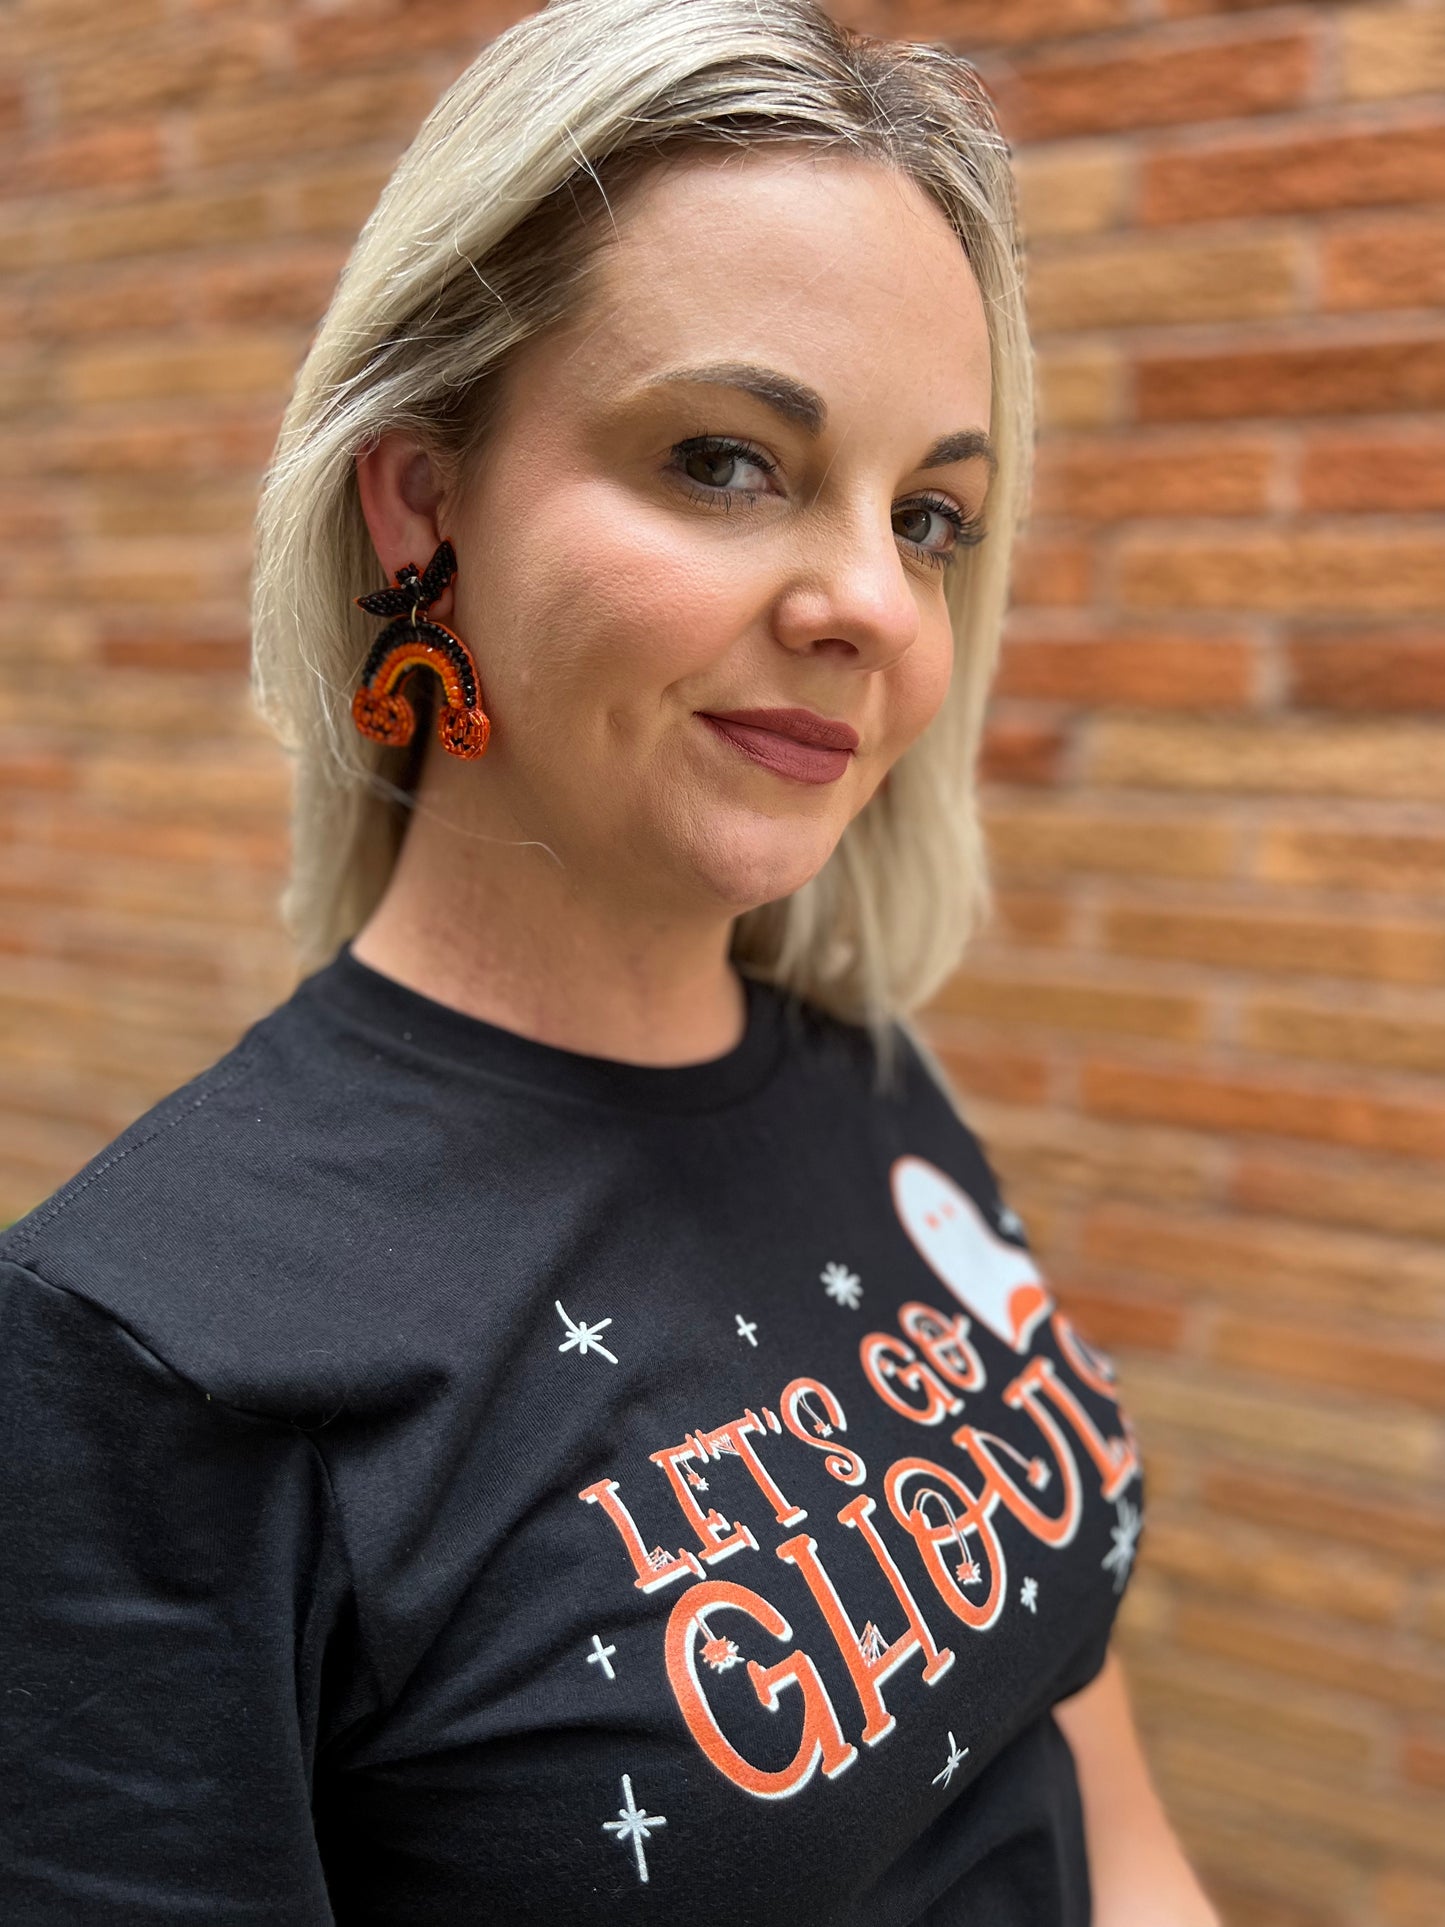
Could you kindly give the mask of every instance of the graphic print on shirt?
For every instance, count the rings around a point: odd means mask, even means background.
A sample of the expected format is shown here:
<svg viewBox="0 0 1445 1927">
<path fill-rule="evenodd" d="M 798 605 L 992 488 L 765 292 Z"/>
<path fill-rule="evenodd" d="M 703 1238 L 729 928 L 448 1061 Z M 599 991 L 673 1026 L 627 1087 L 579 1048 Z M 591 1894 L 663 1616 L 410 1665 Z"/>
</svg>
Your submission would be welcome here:
<svg viewBox="0 0 1445 1927">
<path fill-rule="evenodd" d="M 1027 1253 L 1000 1242 L 970 1195 L 928 1160 L 909 1155 L 895 1160 L 890 1178 L 897 1215 L 925 1260 L 973 1316 L 1022 1353 L 1035 1329 L 1052 1307 L 1040 1275 Z"/>
<path fill-rule="evenodd" d="M 649 1877 L 644 1848 L 650 1829 L 667 1825 L 665 1816 L 649 1814 L 645 1808 L 638 1808 L 634 1798 L 630 1776 L 624 1773 L 622 1780 L 624 1803 L 619 1809 L 617 1819 L 602 1823 L 604 1830 L 614 1833 L 619 1844 L 633 1844 L 637 1870 L 641 1882 L 647 1884 Z"/>
<path fill-rule="evenodd" d="M 794 1797 L 854 1769 L 898 1727 L 887 1683 L 905 1667 L 935 1688 L 974 1635 L 988 1635 L 1009 1612 L 1021 1624 L 1039 1623 L 1048 1590 L 1035 1563 L 1011 1583 L 1005 1542 L 1021 1528 L 1042 1558 L 1075 1542 L 1087 1508 L 1114 1507 L 1110 1549 L 1099 1563 L 1121 1593 L 1135 1553 L 1143 1511 L 1122 1494 L 1140 1472 L 1136 1438 L 1116 1396 L 1114 1369 L 1058 1309 L 1028 1251 L 1004 1241 L 969 1194 L 932 1161 L 906 1154 L 892 1159 L 887 1184 L 902 1231 L 949 1296 L 945 1306 L 908 1296 L 896 1308 L 892 1328 L 861 1334 L 852 1384 L 797 1374 L 763 1403 L 648 1454 L 663 1484 L 633 1468 L 596 1479 L 577 1496 L 610 1521 L 639 1592 L 676 1591 L 658 1634 L 663 1668 L 688 1734 L 716 1769 L 740 1791 L 762 1800 Z M 853 1495 L 814 1517 L 789 1491 L 799 1446 L 821 1455 L 823 1472 Z M 775 1604 L 772 1559 L 792 1569 L 812 1606 L 806 1627 Z M 860 1310 L 859 1273 L 830 1258 L 817 1275 L 840 1309 Z M 750 1702 L 787 1720 L 766 1730 L 773 1758 L 751 1758 L 742 1721 Z M 893 1437 L 865 1458 L 871 1412 L 887 1412 Z M 704 1471 L 729 1456 L 740 1464 L 720 1485 L 713 1505 Z M 949 1759 L 934 1781 L 946 1786 L 970 1752 L 949 1735 Z M 876 1582 L 866 1615 L 852 1595 L 863 1566 Z M 898 1453 L 896 1419 L 918 1429 L 918 1451 Z M 1083 1401 L 1086 1391 L 1113 1407 L 1102 1431 Z M 834 1697 L 818 1661 L 851 1689 L 848 1701 Z M 986 1411 L 1001 1409 L 1012 1438 L 981 1423 Z M 854 1577 L 843 1587 L 836 1576 L 852 1560 Z M 743 1558 L 727 1578 L 710 1569 Z M 839 1559 L 841 1527 L 854 1551 Z"/>
</svg>

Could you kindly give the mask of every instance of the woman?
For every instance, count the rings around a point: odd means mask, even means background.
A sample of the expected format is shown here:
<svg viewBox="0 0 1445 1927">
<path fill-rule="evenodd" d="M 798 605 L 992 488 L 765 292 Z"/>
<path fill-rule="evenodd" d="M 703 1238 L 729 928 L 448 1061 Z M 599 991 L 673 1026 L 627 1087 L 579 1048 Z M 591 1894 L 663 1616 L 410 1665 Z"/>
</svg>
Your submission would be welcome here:
<svg viewBox="0 0 1445 1927">
<path fill-rule="evenodd" d="M 293 995 L 6 1234 L 5 1915 L 28 1923 L 650 1921 L 1195 1927 L 1214 1919 L 1151 1790 L 1108 1641 L 1140 1532 L 1142 1471 L 1107 1365 L 1056 1309 L 990 1169 L 906 1017 L 951 971 L 986 902 L 971 773 L 1027 477 L 1032 405 L 1007 151 L 969 67 L 941 49 L 863 41 L 802 0 L 558 0 L 497 39 L 437 105 L 367 222 L 302 369 L 261 503 L 255 601 L 257 695 L 298 764 L 294 875 L 285 906 L 306 974 Z"/>
</svg>

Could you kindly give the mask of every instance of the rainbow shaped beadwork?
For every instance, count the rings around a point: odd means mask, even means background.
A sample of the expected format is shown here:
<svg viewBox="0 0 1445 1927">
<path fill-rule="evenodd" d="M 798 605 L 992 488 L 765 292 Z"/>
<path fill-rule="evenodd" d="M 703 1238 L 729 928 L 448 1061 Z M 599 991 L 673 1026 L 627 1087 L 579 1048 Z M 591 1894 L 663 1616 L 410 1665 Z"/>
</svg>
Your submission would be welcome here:
<svg viewBox="0 0 1445 1927">
<path fill-rule="evenodd" d="M 393 618 L 372 642 L 351 707 L 356 726 L 367 738 L 396 747 L 410 743 L 416 727 L 416 712 L 398 685 L 414 667 L 431 667 L 441 682 L 444 700 L 437 717 L 437 736 L 449 753 L 469 759 L 483 754 L 492 728 L 482 705 L 477 665 L 466 643 L 444 624 L 419 614 L 437 598 L 456 571 L 456 555 L 449 540 L 442 540 L 423 574 L 410 562 L 394 572 L 392 587 L 354 598 L 356 605 L 373 614 Z"/>
</svg>

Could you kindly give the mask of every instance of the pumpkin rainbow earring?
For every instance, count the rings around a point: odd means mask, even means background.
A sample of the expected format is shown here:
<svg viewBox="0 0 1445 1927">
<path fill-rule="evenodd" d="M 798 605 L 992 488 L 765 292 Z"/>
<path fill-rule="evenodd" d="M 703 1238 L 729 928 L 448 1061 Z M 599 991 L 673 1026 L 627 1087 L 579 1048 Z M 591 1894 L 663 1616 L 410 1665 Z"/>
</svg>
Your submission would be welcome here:
<svg viewBox="0 0 1445 1927">
<path fill-rule="evenodd" d="M 443 538 L 423 574 L 410 562 L 395 571 L 391 587 L 352 599 L 371 614 L 393 618 L 372 642 L 351 706 L 354 723 L 365 737 L 395 747 L 410 743 L 416 727 L 416 712 L 398 686 L 411 669 L 423 665 L 434 669 L 442 685 L 444 701 L 437 718 L 437 736 L 447 751 L 462 758 L 476 758 L 485 751 L 491 731 L 490 720 L 482 707 L 478 666 L 467 645 L 448 626 L 419 614 L 435 601 L 456 571 L 456 556 L 450 541 Z"/>
</svg>

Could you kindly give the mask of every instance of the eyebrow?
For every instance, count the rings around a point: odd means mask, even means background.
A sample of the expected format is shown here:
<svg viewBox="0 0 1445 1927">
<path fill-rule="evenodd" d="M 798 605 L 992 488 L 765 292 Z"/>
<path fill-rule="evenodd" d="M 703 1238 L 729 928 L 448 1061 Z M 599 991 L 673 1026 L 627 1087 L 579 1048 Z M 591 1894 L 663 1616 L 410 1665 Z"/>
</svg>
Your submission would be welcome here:
<svg viewBox="0 0 1445 1927">
<path fill-rule="evenodd" d="M 819 436 L 827 422 L 827 406 L 822 396 L 809 386 L 781 372 L 751 363 L 717 362 L 670 370 L 648 378 L 643 388 L 682 383 L 729 386 L 751 394 L 780 415 L 803 428 L 811 437 Z M 998 453 L 986 432 L 971 428 L 942 437 L 927 451 L 919 467 L 931 468 L 982 457 L 987 462 L 991 475 L 997 472 Z"/>
</svg>

